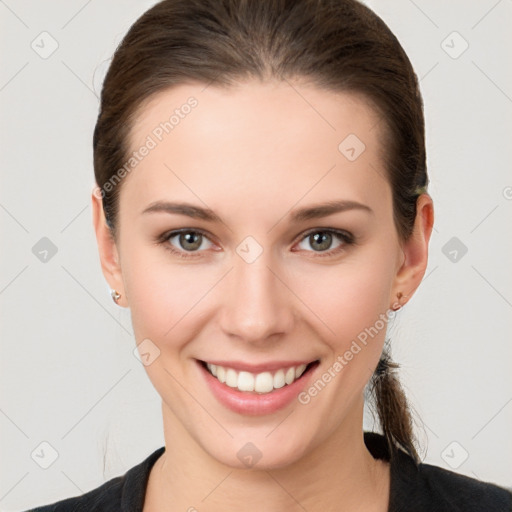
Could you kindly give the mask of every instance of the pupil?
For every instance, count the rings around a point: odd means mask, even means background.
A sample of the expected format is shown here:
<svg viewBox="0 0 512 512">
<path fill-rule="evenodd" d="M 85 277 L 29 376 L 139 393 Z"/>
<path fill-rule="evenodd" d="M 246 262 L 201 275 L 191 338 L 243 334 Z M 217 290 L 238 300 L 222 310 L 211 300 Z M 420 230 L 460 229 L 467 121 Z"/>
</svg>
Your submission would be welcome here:
<svg viewBox="0 0 512 512">
<path fill-rule="evenodd" d="M 321 232 L 314 235 L 314 237 L 315 243 L 322 239 L 323 237 L 324 241 L 324 243 L 320 241 L 321 249 L 326 249 L 329 247 L 330 243 L 330 238 L 328 237 L 332 236 L 328 233 Z M 325 243 L 326 239 L 328 243 Z"/>
<path fill-rule="evenodd" d="M 190 233 L 181 234 L 184 239 L 186 244 L 190 244 L 195 245 L 195 246 L 191 248 L 196 249 L 200 246 L 200 242 L 198 246 L 197 243 L 197 239 L 202 235 L 189 232 Z M 196 238 L 196 241 L 194 242 L 193 238 Z"/>
</svg>

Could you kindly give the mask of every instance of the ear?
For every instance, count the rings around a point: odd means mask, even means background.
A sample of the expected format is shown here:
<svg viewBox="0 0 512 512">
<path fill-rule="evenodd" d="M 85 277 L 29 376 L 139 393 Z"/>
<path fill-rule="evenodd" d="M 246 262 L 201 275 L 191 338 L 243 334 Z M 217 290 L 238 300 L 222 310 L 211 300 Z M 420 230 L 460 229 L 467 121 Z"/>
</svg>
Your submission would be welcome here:
<svg viewBox="0 0 512 512">
<path fill-rule="evenodd" d="M 434 219 L 433 202 L 430 196 L 426 193 L 418 196 L 416 207 L 417 212 L 412 234 L 407 241 L 401 244 L 403 255 L 402 261 L 398 266 L 392 289 L 392 295 L 390 298 L 390 304 L 403 306 L 412 296 L 418 287 L 422 280 L 426 270 L 428 262 L 428 246 L 433 226 Z M 401 294 L 405 297 L 401 301 L 397 298 Z"/>
<path fill-rule="evenodd" d="M 92 205 L 93 225 L 95 230 L 101 266 L 103 274 L 111 289 L 114 289 L 121 294 L 121 298 L 116 302 L 120 306 L 126 307 L 125 301 L 126 301 L 119 257 L 118 249 L 106 220 L 103 208 L 101 192 L 99 187 L 95 185 L 91 194 Z"/>
</svg>

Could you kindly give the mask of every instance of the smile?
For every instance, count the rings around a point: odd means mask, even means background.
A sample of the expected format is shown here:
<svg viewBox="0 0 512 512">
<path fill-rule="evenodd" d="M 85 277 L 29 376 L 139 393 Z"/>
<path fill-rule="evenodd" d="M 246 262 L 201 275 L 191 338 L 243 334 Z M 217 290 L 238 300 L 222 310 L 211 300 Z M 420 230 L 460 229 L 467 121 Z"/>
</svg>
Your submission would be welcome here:
<svg viewBox="0 0 512 512">
<path fill-rule="evenodd" d="M 320 364 L 320 360 L 315 360 L 309 363 L 302 361 L 277 362 L 258 365 L 248 364 L 231 361 L 222 361 L 208 362 L 196 359 L 197 366 L 207 387 L 220 404 L 237 413 L 250 416 L 272 414 L 295 402 L 298 395 L 315 375 L 315 371 Z"/>
<path fill-rule="evenodd" d="M 207 370 L 221 382 L 232 388 L 236 388 L 240 391 L 249 392 L 255 392 L 261 394 L 269 393 L 275 390 L 291 384 L 300 377 L 306 370 L 308 364 L 303 364 L 286 368 L 281 368 L 274 372 L 267 371 L 255 374 L 247 371 L 238 371 L 232 368 L 214 364 L 206 363 Z"/>
</svg>

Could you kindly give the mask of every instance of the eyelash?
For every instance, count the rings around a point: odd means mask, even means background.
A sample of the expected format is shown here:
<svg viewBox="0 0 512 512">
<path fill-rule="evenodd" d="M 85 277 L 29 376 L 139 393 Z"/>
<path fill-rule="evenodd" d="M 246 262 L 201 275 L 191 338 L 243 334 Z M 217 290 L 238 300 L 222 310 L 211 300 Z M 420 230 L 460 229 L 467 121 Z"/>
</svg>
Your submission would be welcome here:
<svg viewBox="0 0 512 512">
<path fill-rule="evenodd" d="M 308 252 L 316 252 L 318 255 L 313 257 L 332 257 L 346 250 L 347 246 L 351 246 L 356 245 L 356 238 L 351 233 L 331 228 L 314 228 L 307 231 L 300 239 L 298 243 L 303 241 L 313 234 L 318 233 L 326 233 L 333 234 L 344 243 L 337 248 L 329 251 L 322 251 L 318 252 L 314 251 L 305 251 Z M 187 252 L 175 249 L 169 242 L 170 239 L 182 233 L 188 233 L 201 234 L 209 240 L 211 241 L 207 233 L 200 229 L 189 229 L 185 228 L 180 230 L 176 230 L 164 233 L 157 238 L 156 242 L 164 246 L 164 248 L 180 258 L 188 259 L 193 258 L 200 257 L 200 251 Z"/>
</svg>

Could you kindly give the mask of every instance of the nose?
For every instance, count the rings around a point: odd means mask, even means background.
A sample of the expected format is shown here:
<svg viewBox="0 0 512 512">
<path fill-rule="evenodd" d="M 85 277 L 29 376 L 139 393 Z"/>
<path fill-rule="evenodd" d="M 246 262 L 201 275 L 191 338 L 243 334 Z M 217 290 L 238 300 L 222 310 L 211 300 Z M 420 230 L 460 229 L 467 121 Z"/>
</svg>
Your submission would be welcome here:
<svg viewBox="0 0 512 512">
<path fill-rule="evenodd" d="M 233 270 L 227 276 L 225 286 L 221 292 L 226 295 L 222 301 L 223 306 L 220 321 L 223 332 L 228 336 L 252 344 L 265 344 L 269 339 L 276 340 L 292 330 L 294 319 L 294 297 L 283 271 L 276 268 L 268 255 L 269 251 L 265 251 L 254 261 L 250 263 L 235 255 Z"/>
</svg>

